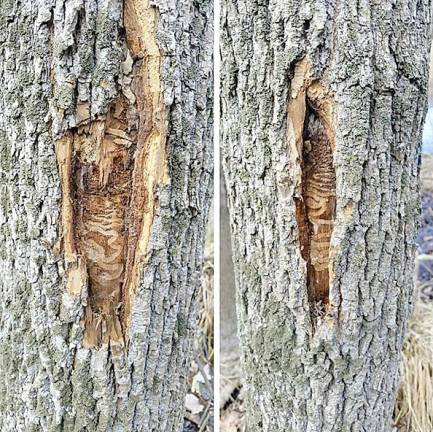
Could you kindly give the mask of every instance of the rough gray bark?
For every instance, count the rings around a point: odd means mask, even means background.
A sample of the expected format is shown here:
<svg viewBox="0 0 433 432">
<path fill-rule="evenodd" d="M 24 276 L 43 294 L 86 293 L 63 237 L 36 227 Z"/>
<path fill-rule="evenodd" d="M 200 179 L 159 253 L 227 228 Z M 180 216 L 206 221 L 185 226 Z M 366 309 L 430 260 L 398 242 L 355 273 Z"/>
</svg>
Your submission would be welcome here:
<svg viewBox="0 0 433 432">
<path fill-rule="evenodd" d="M 250 431 L 370 431 L 389 431 L 398 377 L 400 351 L 412 302 L 415 241 L 419 208 L 418 187 L 421 129 L 426 106 L 428 57 L 430 37 L 430 1 L 371 2 L 365 1 L 223 0 L 222 7 L 222 128 L 223 161 L 228 190 L 238 298 L 238 320 L 248 400 L 248 422 Z M 302 152 L 315 152 L 314 127 L 320 128 L 321 144 L 331 142 L 332 158 L 326 166 L 328 189 L 325 200 L 336 199 L 335 214 L 326 215 L 333 220 L 330 244 L 326 244 L 328 284 L 310 291 L 313 244 L 311 231 L 302 232 L 297 210 L 307 211 L 307 224 L 317 226 L 309 214 L 309 182 L 321 165 Z M 304 251 L 309 241 L 312 249 Z"/>
<path fill-rule="evenodd" d="M 131 303 L 131 319 L 125 336 L 127 343 L 111 343 L 93 347 L 83 347 L 84 310 L 89 296 L 85 283 L 77 294 L 68 290 L 66 279 L 68 268 L 61 249 L 56 248 L 60 236 L 61 178 L 56 159 L 55 143 L 80 126 L 104 119 L 109 107 L 122 91 L 129 100 L 136 101 L 128 86 L 141 59 L 131 59 L 123 25 L 123 2 L 119 0 L 45 0 L 29 1 L 8 0 L 0 3 L 0 354 L 0 431 L 180 431 L 191 340 L 196 323 L 195 300 L 201 277 L 204 236 L 211 193 L 212 153 L 212 1 L 160 0 L 151 2 L 158 12 L 156 41 L 163 53 L 160 75 L 163 106 L 166 112 L 166 153 L 170 182 L 154 189 L 157 203 L 147 247 L 146 264 L 141 267 L 139 282 Z"/>
<path fill-rule="evenodd" d="M 423 134 L 423 153 L 433 153 L 433 51 L 431 48 L 430 50 L 429 78 L 428 89 L 428 110 L 425 118 Z"/>
</svg>

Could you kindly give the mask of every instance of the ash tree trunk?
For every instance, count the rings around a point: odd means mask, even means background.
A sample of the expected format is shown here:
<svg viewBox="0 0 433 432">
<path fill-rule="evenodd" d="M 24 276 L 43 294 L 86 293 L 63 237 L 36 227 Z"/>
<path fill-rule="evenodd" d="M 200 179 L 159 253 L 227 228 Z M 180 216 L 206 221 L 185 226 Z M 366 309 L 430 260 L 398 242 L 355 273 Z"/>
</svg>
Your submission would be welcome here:
<svg viewBox="0 0 433 432">
<path fill-rule="evenodd" d="M 135 0 L 38 0 L 29 2 L 10 0 L 0 3 L 0 341 L 0 430 L 5 431 L 181 431 L 191 342 L 196 322 L 196 294 L 200 284 L 204 236 L 211 192 L 212 156 L 212 6 L 211 1 Z"/>
<path fill-rule="evenodd" d="M 248 422 L 250 431 L 339 431 L 389 431 L 398 380 L 400 351 L 412 303 L 415 242 L 419 209 L 418 182 L 422 120 L 425 113 L 430 25 L 430 2 L 402 0 L 396 2 L 360 1 L 288 1 L 224 0 L 222 4 L 222 124 L 223 163 L 227 182 L 237 287 L 238 320 L 248 401 Z"/>
</svg>

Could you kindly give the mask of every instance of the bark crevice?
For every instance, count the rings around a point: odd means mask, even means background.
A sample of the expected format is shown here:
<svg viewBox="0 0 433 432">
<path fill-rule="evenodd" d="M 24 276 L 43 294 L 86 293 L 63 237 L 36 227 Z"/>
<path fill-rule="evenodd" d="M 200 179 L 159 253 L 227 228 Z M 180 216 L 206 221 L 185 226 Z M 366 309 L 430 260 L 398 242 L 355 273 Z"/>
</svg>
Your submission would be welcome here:
<svg viewBox="0 0 433 432">
<path fill-rule="evenodd" d="M 315 306 L 319 303 L 325 307 L 329 301 L 330 271 L 330 244 L 336 213 L 336 178 L 333 160 L 333 156 L 335 144 L 335 135 L 332 116 L 332 101 L 330 95 L 319 81 L 311 79 L 309 59 L 305 58 L 296 65 L 292 85 L 292 90 L 288 108 L 289 124 L 289 138 L 292 142 L 291 147 L 295 152 L 299 167 L 299 192 L 295 200 L 296 212 L 299 234 L 299 244 L 302 257 L 306 263 L 307 269 L 307 288 L 310 304 Z"/>
</svg>

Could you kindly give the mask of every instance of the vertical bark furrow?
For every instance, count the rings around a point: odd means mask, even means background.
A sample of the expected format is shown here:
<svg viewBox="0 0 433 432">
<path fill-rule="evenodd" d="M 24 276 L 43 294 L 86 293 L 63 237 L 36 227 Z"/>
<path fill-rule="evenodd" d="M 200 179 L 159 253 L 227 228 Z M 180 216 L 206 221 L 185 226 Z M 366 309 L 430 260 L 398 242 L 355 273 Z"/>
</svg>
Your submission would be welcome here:
<svg viewBox="0 0 433 432">
<path fill-rule="evenodd" d="M 200 280 L 204 234 L 211 194 L 212 154 L 212 2 L 161 0 L 151 2 L 110 0 L 41 0 L 26 3 L 13 0 L 0 4 L 0 78 L 7 84 L 0 89 L 0 324 L 0 429 L 5 432 L 156 431 L 178 432 L 181 427 L 192 334 L 195 327 L 195 296 Z M 99 334 L 88 343 L 84 324 L 106 309 L 113 318 L 112 309 L 120 303 L 114 315 L 127 324 L 122 330 L 129 343 L 115 343 L 120 333 L 113 330 L 108 344 L 97 341 L 107 329 L 98 318 L 93 326 Z M 130 295 L 125 302 L 121 295 L 127 273 Z M 62 236 L 62 249 L 55 241 Z M 131 45 L 139 39 L 139 48 Z"/>
<path fill-rule="evenodd" d="M 381 432 L 389 430 L 398 376 L 399 353 L 410 308 L 413 285 L 411 280 L 417 220 L 417 173 L 422 115 L 425 106 L 430 32 L 431 1 L 402 1 L 392 4 L 384 2 L 319 0 L 300 2 L 292 0 L 266 2 L 223 0 L 222 5 L 222 132 L 223 160 L 230 211 L 237 288 L 239 328 L 248 401 L 249 431 L 326 432 L 360 430 Z M 327 221 L 334 219 L 331 241 L 324 232 L 324 248 L 317 252 L 321 262 L 328 247 L 329 297 L 325 312 L 312 320 L 307 278 L 311 244 L 310 229 L 306 207 L 309 189 L 322 194 L 324 182 L 327 188 L 322 198 L 331 206 L 319 206 L 317 200 L 311 201 L 310 216 L 323 210 Z M 304 150 L 306 116 L 319 118 L 322 131 L 329 139 L 333 162 L 331 170 L 329 147 L 312 155 L 310 172 L 320 169 L 330 174 L 327 178 L 320 176 L 320 187 L 303 181 L 302 164 L 310 156 Z M 317 110 L 313 89 L 308 96 L 304 87 L 306 57 L 310 59 L 310 80 L 320 83 L 330 96 L 330 105 Z M 331 124 L 315 113 L 332 109 Z M 331 216 L 332 202 L 335 198 L 335 214 Z M 319 156 L 324 159 L 320 164 L 312 163 Z"/>
</svg>

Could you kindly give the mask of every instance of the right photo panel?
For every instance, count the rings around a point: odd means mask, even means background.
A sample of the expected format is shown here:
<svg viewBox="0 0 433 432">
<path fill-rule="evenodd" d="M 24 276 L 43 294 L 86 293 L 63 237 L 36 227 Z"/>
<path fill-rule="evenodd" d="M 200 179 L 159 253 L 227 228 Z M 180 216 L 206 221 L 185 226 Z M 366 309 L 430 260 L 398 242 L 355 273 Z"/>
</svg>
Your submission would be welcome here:
<svg viewBox="0 0 433 432">
<path fill-rule="evenodd" d="M 278 0 L 222 0 L 220 18 L 220 144 L 221 166 L 220 215 L 220 424 L 222 432 L 433 432 L 433 98 L 431 1 L 322 0 L 316 1 Z"/>
</svg>

